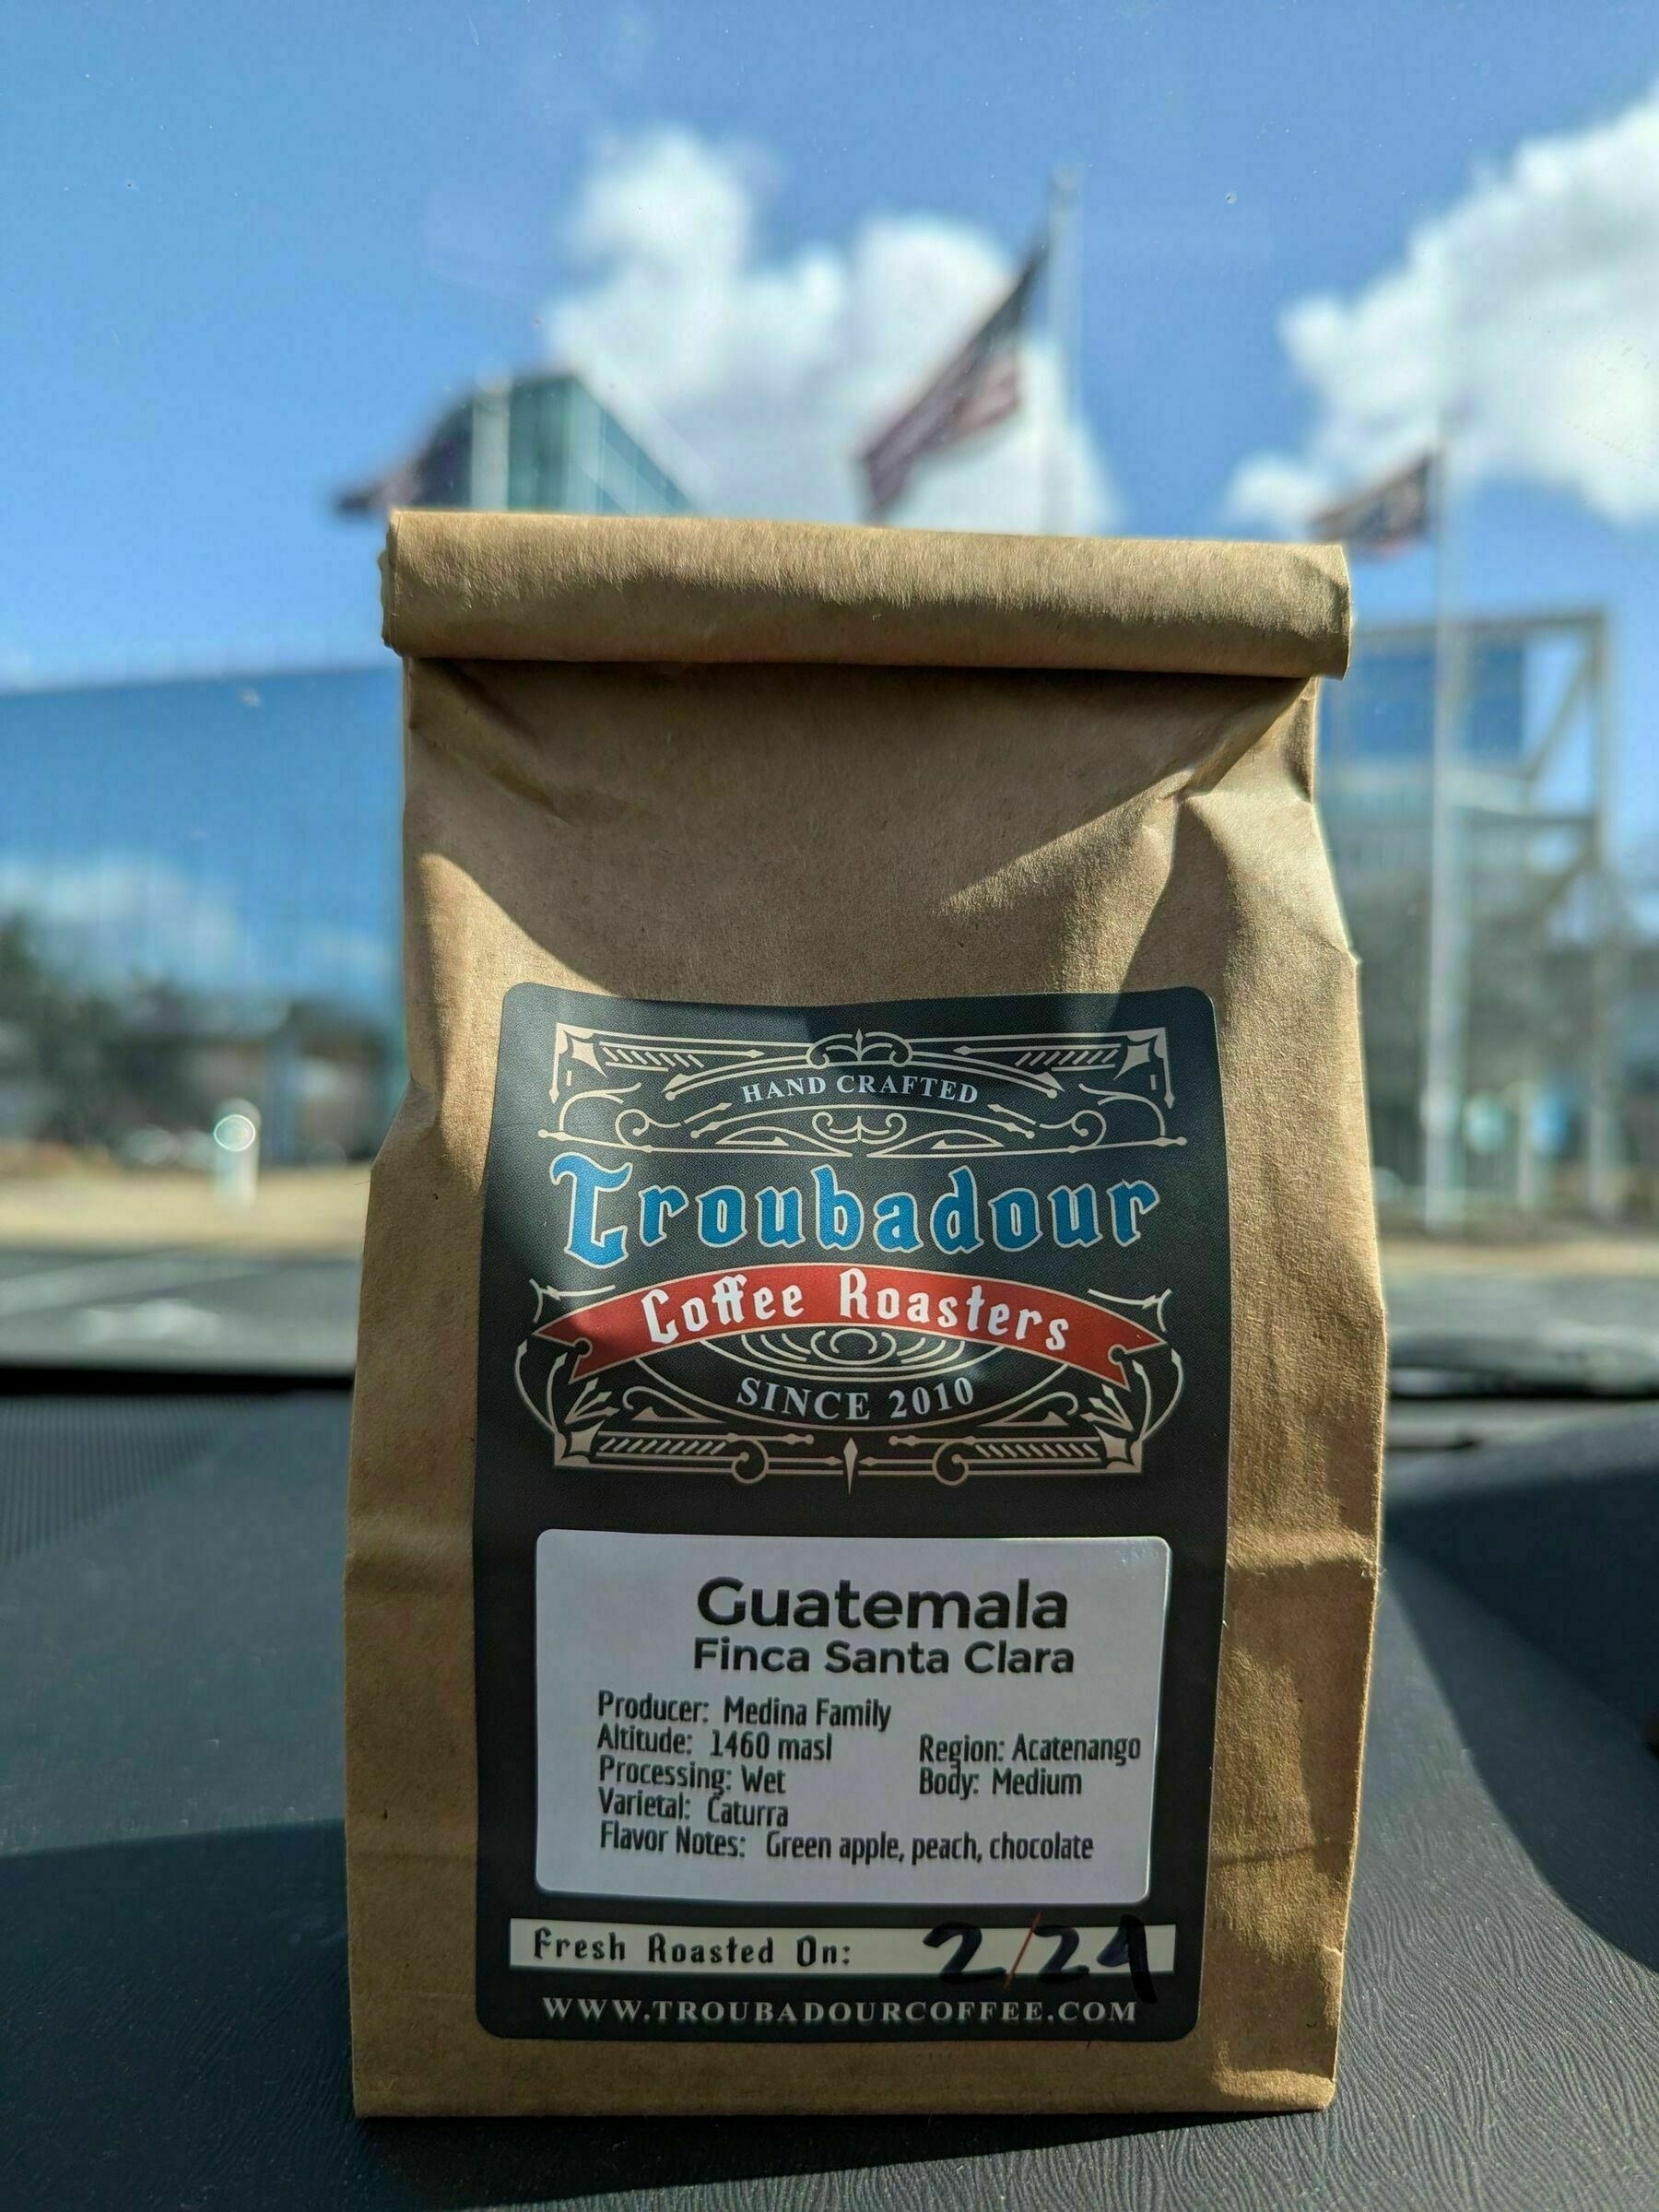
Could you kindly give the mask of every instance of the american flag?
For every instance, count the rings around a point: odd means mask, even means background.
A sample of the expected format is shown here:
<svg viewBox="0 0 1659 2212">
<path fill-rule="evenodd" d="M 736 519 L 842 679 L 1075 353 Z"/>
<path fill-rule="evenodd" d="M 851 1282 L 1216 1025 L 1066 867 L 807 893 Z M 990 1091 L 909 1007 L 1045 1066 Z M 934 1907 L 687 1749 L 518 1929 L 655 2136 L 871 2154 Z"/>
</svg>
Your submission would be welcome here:
<svg viewBox="0 0 1659 2212">
<path fill-rule="evenodd" d="M 915 466 L 927 456 L 964 441 L 1015 413 L 1021 399 L 1019 341 L 1028 307 L 1046 258 L 1046 241 L 1034 246 L 1005 297 L 921 393 L 859 454 L 867 487 L 868 518 L 880 520 L 900 497 Z"/>
<path fill-rule="evenodd" d="M 1430 452 L 1362 492 L 1330 506 L 1312 519 L 1311 534 L 1320 541 L 1346 543 L 1351 549 L 1378 556 L 1393 553 L 1427 535 L 1431 528 L 1435 497 L 1436 455 Z"/>
</svg>

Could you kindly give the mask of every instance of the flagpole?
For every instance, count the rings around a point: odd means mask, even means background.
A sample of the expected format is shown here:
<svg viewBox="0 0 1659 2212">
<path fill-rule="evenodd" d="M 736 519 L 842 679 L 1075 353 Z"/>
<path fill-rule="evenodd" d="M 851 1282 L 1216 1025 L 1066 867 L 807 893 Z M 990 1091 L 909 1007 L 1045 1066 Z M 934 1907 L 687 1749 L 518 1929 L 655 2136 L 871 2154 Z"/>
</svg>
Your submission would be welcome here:
<svg viewBox="0 0 1659 2212">
<path fill-rule="evenodd" d="M 1076 527 L 1073 494 L 1074 451 L 1073 424 L 1080 398 L 1080 290 L 1077 264 L 1077 214 L 1081 182 L 1077 170 L 1056 168 L 1051 174 L 1048 185 L 1046 268 L 1049 330 L 1055 378 L 1054 401 L 1045 443 L 1041 527 L 1047 535 L 1066 535 Z"/>
<path fill-rule="evenodd" d="M 1458 776 L 1465 674 L 1465 641 L 1455 627 L 1455 579 L 1449 478 L 1447 422 L 1442 417 L 1433 468 L 1435 579 L 1432 727 L 1430 769 L 1430 876 L 1420 1114 L 1424 1144 L 1423 1213 L 1425 1229 L 1437 1234 L 1457 1228 L 1463 1213 L 1460 1170 L 1466 1014 Z"/>
</svg>

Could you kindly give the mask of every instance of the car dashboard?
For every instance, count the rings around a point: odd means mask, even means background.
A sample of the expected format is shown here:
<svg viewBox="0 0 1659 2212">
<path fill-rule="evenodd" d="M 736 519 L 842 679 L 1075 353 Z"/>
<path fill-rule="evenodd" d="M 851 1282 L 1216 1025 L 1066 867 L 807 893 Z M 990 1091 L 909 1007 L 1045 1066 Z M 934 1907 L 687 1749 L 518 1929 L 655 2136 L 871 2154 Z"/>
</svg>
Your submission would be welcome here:
<svg viewBox="0 0 1659 2212">
<path fill-rule="evenodd" d="M 1394 1452 L 1338 2097 L 1317 2116 L 357 2123 L 350 2114 L 341 1806 L 339 1599 L 350 1394 L 343 1385 L 107 1376 L 14 1377 L 0 1420 L 0 1922 L 5 1933 L 6 2158 L 18 2205 L 368 2207 L 636 2203 L 843 2206 L 1145 2204 L 1194 2206 L 1571 2205 L 1583 2212 L 1652 2203 L 1659 2182 L 1659 1764 L 1648 1741 L 1659 1700 L 1659 1414 L 1625 1410 L 1453 1450 Z"/>
</svg>

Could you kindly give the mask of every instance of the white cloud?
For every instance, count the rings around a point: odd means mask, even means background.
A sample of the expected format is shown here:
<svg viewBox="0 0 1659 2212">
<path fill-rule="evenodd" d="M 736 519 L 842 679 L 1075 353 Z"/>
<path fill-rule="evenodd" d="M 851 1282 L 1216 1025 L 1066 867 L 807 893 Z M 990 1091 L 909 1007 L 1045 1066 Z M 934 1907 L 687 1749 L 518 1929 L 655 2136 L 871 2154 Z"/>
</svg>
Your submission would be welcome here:
<svg viewBox="0 0 1659 2212">
<path fill-rule="evenodd" d="M 1293 532 L 1332 494 L 1355 488 L 1431 443 L 1442 415 L 1453 424 L 1453 464 L 1465 478 L 1510 478 L 1573 493 L 1607 519 L 1625 524 L 1659 515 L 1659 88 L 1611 121 L 1576 132 L 1524 143 L 1504 167 L 1477 174 L 1463 199 L 1411 232 L 1403 259 L 1350 298 L 1312 295 L 1287 309 L 1279 331 L 1295 370 L 1315 396 L 1317 418 L 1300 454 L 1257 453 L 1237 470 L 1229 496 L 1235 515 Z"/>
<path fill-rule="evenodd" d="M 760 236 L 760 216 L 771 181 L 766 160 L 753 149 L 669 128 L 601 141 L 579 197 L 568 241 L 583 277 L 547 311 L 552 356 L 580 370 L 626 414 L 661 417 L 701 464 L 699 504 L 716 512 L 845 521 L 859 512 L 853 453 L 994 303 L 1014 274 L 1008 254 L 979 229 L 924 213 L 869 218 L 846 243 L 817 243 L 769 257 Z M 931 525 L 1028 530 L 1042 526 L 1042 477 L 1055 406 L 1055 364 L 1045 335 L 1033 331 L 1026 347 L 1027 405 L 1006 427 L 919 471 L 898 521 Z M 1108 473 L 1086 428 L 1070 433 L 1074 528 L 1109 527 L 1117 509 Z"/>
<path fill-rule="evenodd" d="M 141 855 L 108 853 L 73 863 L 0 855 L 0 916 L 21 914 L 38 930 L 48 951 L 79 973 L 105 981 L 160 977 L 186 984 L 216 984 L 242 976 L 248 960 L 247 936 L 229 898 L 165 863 Z"/>
</svg>

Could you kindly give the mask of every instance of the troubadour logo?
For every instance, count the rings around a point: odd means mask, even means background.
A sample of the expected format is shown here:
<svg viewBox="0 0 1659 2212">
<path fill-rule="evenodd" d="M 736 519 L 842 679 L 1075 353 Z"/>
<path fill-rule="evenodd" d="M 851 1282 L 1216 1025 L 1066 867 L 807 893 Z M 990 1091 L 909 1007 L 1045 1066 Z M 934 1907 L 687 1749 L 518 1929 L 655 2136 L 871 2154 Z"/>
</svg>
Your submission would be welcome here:
<svg viewBox="0 0 1659 2212">
<path fill-rule="evenodd" d="M 1182 1385 L 1155 1261 L 1163 1189 L 1182 1165 L 1167 1037 L 1158 1028 L 915 1037 L 864 1029 L 803 1038 L 803 1017 L 777 1017 L 778 1036 L 622 1033 L 558 1025 L 546 1141 L 552 1233 L 533 1288 L 537 1311 L 516 1359 L 519 1394 L 549 1433 L 560 1466 L 623 1473 L 870 1477 L 1135 1473 Z"/>
</svg>

